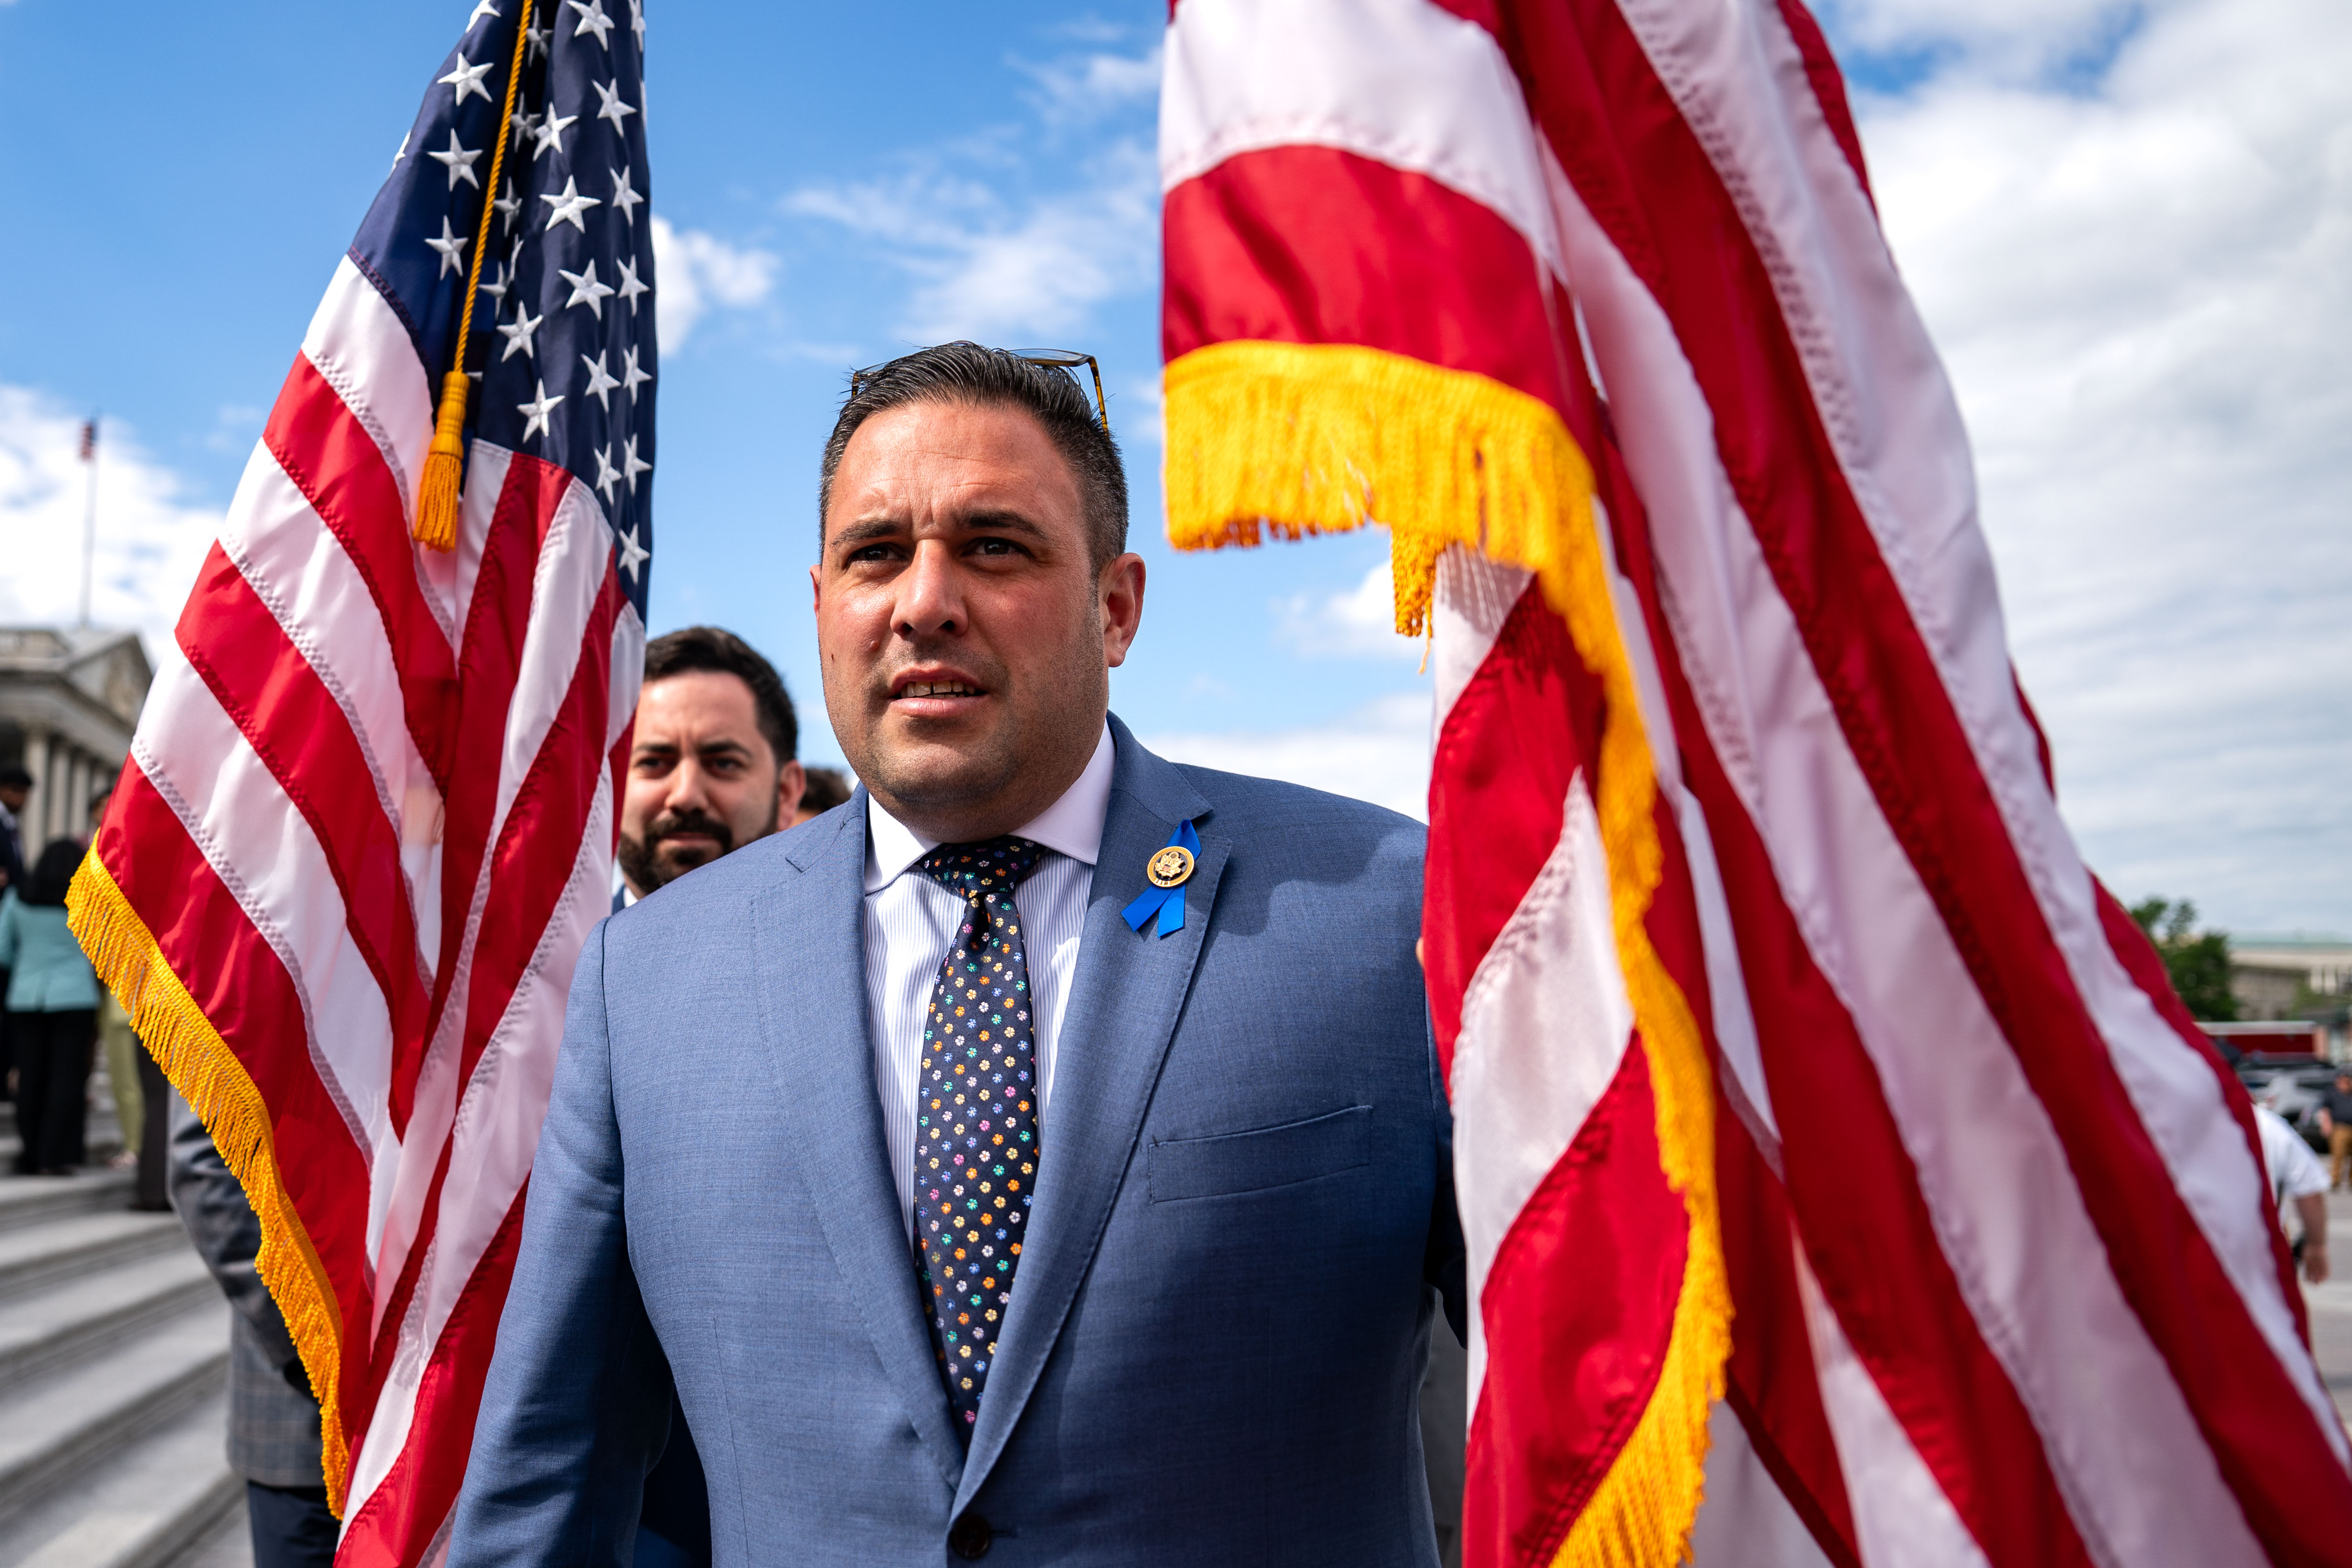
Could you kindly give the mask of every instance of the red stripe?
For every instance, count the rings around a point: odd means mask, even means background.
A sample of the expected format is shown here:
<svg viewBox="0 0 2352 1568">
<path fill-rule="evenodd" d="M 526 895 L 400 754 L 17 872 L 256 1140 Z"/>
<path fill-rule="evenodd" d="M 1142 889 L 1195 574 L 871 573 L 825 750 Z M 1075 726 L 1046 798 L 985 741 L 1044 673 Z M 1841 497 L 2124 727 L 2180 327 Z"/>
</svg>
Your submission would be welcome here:
<svg viewBox="0 0 2352 1568">
<path fill-rule="evenodd" d="M 1605 189 L 1620 167 L 1634 175 L 1633 187 L 1591 205 L 1605 226 L 1626 211 L 1643 214 L 1658 268 L 1646 280 L 1671 320 L 1713 408 L 1723 461 L 1857 759 L 2036 1092 L 2048 1106 L 2118 1282 L 2168 1363 L 2256 1532 L 2283 1562 L 2320 1562 L 2352 1529 L 2352 1483 L 2181 1200 L 2074 988 L 1934 666 L 1837 465 L 1763 267 L 1716 174 L 1615 7 L 1606 0 L 1570 0 L 1570 5 L 1519 7 L 1513 42 L 1540 122 L 1579 189 Z M 1580 141 L 1599 134 L 1619 144 L 1625 163 L 1586 155 Z"/>
<path fill-rule="evenodd" d="M 457 1081 L 467 1084 L 533 956 L 572 876 L 596 797 L 604 786 L 604 736 L 609 716 L 612 628 L 625 597 L 609 563 L 568 691 L 504 821 L 491 865 L 488 899 L 473 955 L 466 1030 Z"/>
<path fill-rule="evenodd" d="M 347 1521 L 335 1558 L 341 1568 L 403 1568 L 420 1562 L 454 1505 L 467 1463 L 499 1321 L 511 1283 L 528 1191 L 527 1184 L 514 1199 L 451 1312 L 420 1380 L 407 1441 L 381 1483 Z"/>
<path fill-rule="evenodd" d="M 1719 1214 L 1734 1308 L 1732 1349 L 1727 1371 L 1727 1397 L 1742 1421 L 1757 1455 L 1835 1568 L 1859 1568 L 1859 1555 L 1846 1483 L 1822 1401 L 1790 1244 L 1793 1229 L 1780 1183 L 1764 1163 L 1745 1123 L 1720 1104 L 1716 1117 Z"/>
<path fill-rule="evenodd" d="M 427 1039 L 436 1034 L 453 984 L 497 804 L 509 712 L 528 632 L 540 552 L 558 507 L 573 479 L 566 470 L 519 453 L 511 458 L 488 529 L 464 630 L 459 700 L 454 725 L 454 770 L 459 783 L 446 799 L 442 869 L 442 948 Z M 393 1095 L 404 1104 L 412 1097 L 423 1058 L 395 1065 Z"/>
<path fill-rule="evenodd" d="M 2217 1082 L 2224 1108 L 2238 1124 L 2255 1170 L 2267 1169 L 2251 1097 L 2176 994 L 2162 959 L 2148 937 L 2103 883 L 2093 879 L 2104 933 L 2126 971 L 2168 1024 L 2206 1062 Z M 2308 1347 L 2310 1333 L 2305 1303 L 2268 1180 L 2262 1186 L 2263 1220 L 2284 1296 L 2293 1310 L 2299 1336 Z"/>
<path fill-rule="evenodd" d="M 348 1401 L 367 1381 L 368 1260 L 364 1255 L 370 1167 L 310 1061 L 302 1005 L 286 970 L 134 761 L 126 764 L 96 846 L 100 858 L 156 941 L 164 961 L 252 1079 L 268 1112 L 277 1171 L 328 1278 L 341 1319 L 341 1397 Z"/>
<path fill-rule="evenodd" d="M 1661 1171 L 1646 1056 L 1637 1037 L 1568 1150 L 1515 1218 L 1485 1283 L 1478 1303 L 1489 1356 L 1470 1430 L 1462 1529 L 1465 1563 L 1548 1565 L 1641 1419 L 1665 1359 L 1686 1261 L 1687 1215 Z M 1521 1048 L 1555 1048 L 1556 1041 L 1523 1041 Z"/>
<path fill-rule="evenodd" d="M 396 833 L 381 805 L 377 780 L 343 711 L 236 568 L 215 544 L 179 622 L 178 636 L 184 655 L 312 830 L 324 852 L 346 910 L 346 926 L 387 1002 L 396 1051 L 419 1049 L 429 1000 L 420 972 L 413 910 Z M 394 1131 L 405 1132 L 405 1117 L 395 1113 Z"/>
<path fill-rule="evenodd" d="M 1575 653 L 1564 624 L 1532 586 L 1511 610 L 1487 655 L 1450 709 L 1433 756 L 1424 897 L 1426 975 L 1444 1071 L 1450 1079 L 1465 989 L 1479 963 L 1559 844 L 1570 782 L 1582 759 L 1599 755 L 1600 685 Z"/>
<path fill-rule="evenodd" d="M 400 677 L 406 722 L 425 765 L 445 795 L 450 789 L 449 722 L 455 708 L 457 669 L 447 636 L 427 604 L 418 579 L 399 490 L 373 439 L 307 358 L 298 354 L 264 432 L 264 444 L 343 548 L 377 605 Z"/>
<path fill-rule="evenodd" d="M 1234 340 L 1364 344 L 1448 368 L 1479 373 L 1560 407 L 1563 373 L 1558 323 L 1548 309 L 1547 284 L 1528 242 L 1492 209 L 1422 175 L 1335 149 L 1293 145 L 1238 154 L 1167 194 L 1164 213 L 1163 348 L 1169 361 L 1206 344 Z"/>
</svg>

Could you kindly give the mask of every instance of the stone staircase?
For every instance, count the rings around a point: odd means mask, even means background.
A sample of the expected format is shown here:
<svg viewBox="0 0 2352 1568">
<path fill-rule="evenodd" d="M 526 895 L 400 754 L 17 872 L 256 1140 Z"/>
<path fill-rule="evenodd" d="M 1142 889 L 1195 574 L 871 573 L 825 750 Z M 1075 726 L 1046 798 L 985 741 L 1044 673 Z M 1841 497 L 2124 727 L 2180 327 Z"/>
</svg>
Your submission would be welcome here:
<svg viewBox="0 0 2352 1568">
<path fill-rule="evenodd" d="M 172 1214 L 130 1212 L 133 1184 L 131 1173 L 97 1169 L 69 1178 L 0 1176 L 0 1568 L 227 1568 L 241 1561 L 244 1487 L 224 1459 L 230 1310 Z M 92 1115 L 90 1157 L 101 1161 L 121 1145 L 110 1110 Z M 18 1149 L 11 1110 L 0 1104 L 0 1169 L 8 1169 Z"/>
</svg>

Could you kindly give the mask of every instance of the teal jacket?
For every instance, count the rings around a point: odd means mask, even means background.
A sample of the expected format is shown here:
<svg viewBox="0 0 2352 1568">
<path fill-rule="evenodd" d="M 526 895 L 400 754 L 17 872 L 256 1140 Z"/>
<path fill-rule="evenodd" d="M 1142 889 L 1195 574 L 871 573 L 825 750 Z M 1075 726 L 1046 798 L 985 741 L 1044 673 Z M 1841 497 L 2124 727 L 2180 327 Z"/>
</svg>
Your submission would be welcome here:
<svg viewBox="0 0 2352 1568">
<path fill-rule="evenodd" d="M 95 973 L 68 929 L 67 910 L 61 907 L 25 905 L 12 889 L 0 894 L 0 968 L 10 972 L 5 1007 L 11 1012 L 58 1012 L 97 1007 L 100 994 Z"/>
</svg>

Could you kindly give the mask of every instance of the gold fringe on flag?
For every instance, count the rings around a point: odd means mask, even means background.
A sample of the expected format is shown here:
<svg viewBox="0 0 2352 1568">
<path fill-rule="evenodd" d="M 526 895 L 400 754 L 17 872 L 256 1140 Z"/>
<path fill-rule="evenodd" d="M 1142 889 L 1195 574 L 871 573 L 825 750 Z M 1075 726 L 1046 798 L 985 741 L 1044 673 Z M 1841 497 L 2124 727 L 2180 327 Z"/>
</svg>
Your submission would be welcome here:
<svg viewBox="0 0 2352 1568">
<path fill-rule="evenodd" d="M 1495 380 L 1360 346 L 1234 341 L 1197 350 L 1167 365 L 1165 375 L 1169 536 L 1181 549 L 1257 543 L 1267 531 L 1293 538 L 1379 523 L 1390 528 L 1398 631 L 1415 636 L 1426 628 L 1437 557 L 1456 544 L 1534 574 L 1587 667 L 1601 678 L 1607 704 L 1595 801 L 1610 872 L 1612 921 L 1625 984 L 1652 1074 L 1662 1173 L 1685 1205 L 1690 1238 L 1668 1351 L 1648 1405 L 1556 1554 L 1559 1568 L 1673 1568 L 1684 1560 L 1702 1493 L 1711 1407 L 1722 1396 L 1732 1311 L 1716 1193 L 1713 1068 L 1687 1000 L 1649 941 L 1644 921 L 1664 868 L 1655 826 L 1656 778 L 1601 546 L 1591 468 L 1553 408 Z"/>
<path fill-rule="evenodd" d="M 340 1409 L 341 1320 L 335 1294 L 280 1176 L 268 1110 L 255 1083 L 166 961 L 151 931 L 92 847 L 70 884 L 68 903 L 70 928 L 102 981 L 123 1005 L 139 1037 L 175 1088 L 196 1111 L 250 1200 L 260 1223 L 261 1243 L 255 1268 L 280 1310 L 321 1408 L 321 1468 L 331 1509 L 340 1518 L 346 1501 L 349 1458 Z"/>
</svg>

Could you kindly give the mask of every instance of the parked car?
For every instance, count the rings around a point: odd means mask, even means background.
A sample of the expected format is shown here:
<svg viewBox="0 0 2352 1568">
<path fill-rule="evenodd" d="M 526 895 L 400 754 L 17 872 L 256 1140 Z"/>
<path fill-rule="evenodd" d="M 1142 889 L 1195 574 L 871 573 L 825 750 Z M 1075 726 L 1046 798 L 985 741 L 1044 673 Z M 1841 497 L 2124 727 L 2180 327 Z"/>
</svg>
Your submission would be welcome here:
<svg viewBox="0 0 2352 1568">
<path fill-rule="evenodd" d="M 2236 1074 L 2252 1097 L 2264 1103 L 2285 1121 L 2317 1152 L 2326 1152 L 2329 1142 L 2319 1125 L 2318 1113 L 2326 1090 L 2331 1086 L 2338 1067 L 2311 1054 L 2252 1052 L 2242 1055 L 2233 1064 Z"/>
</svg>

